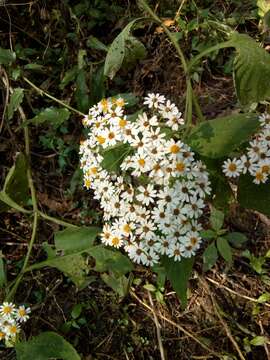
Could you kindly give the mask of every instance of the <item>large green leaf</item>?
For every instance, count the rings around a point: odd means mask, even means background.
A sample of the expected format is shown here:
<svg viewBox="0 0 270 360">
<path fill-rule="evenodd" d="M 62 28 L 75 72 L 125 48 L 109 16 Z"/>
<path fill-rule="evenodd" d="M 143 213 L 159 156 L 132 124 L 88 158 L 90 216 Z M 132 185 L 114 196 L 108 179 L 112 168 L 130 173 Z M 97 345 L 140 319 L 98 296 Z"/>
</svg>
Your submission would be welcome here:
<svg viewBox="0 0 270 360">
<path fill-rule="evenodd" d="M 69 360 L 81 360 L 79 355 L 72 345 L 68 342 L 61 336 L 53 332 L 44 332 L 37 336 L 26 342 L 18 342 L 15 347 L 16 351 L 17 360 L 27 360 L 31 359 L 36 360 L 50 360 L 54 359 Z"/>
<path fill-rule="evenodd" d="M 218 237 L 216 242 L 218 251 L 220 255 L 224 258 L 224 260 L 230 264 L 232 263 L 232 251 L 230 246 L 226 238 L 224 237 Z"/>
<path fill-rule="evenodd" d="M 97 227 L 80 227 L 76 229 L 71 228 L 67 228 L 61 231 L 55 232 L 55 245 L 57 250 L 63 250 L 66 254 L 71 252 L 84 250 L 89 249 L 89 247 L 93 245 L 96 238 L 101 231 L 101 229 Z"/>
<path fill-rule="evenodd" d="M 140 42 L 131 35 L 131 30 L 135 23 L 139 19 L 134 19 L 136 20 L 131 21 L 114 40 L 110 46 L 105 60 L 104 74 L 112 80 L 117 72 L 121 67 L 124 61 L 127 62 L 131 62 L 137 59 L 145 56 L 145 49 L 142 43 Z"/>
<path fill-rule="evenodd" d="M 18 108 L 22 101 L 24 96 L 24 89 L 20 88 L 15 88 L 10 98 L 10 100 L 7 109 L 8 120 L 12 119 L 14 113 Z"/>
<path fill-rule="evenodd" d="M 207 271 L 212 268 L 215 264 L 218 258 L 218 255 L 216 246 L 214 241 L 208 245 L 203 254 L 203 270 L 206 271 Z"/>
<path fill-rule="evenodd" d="M 164 256 L 162 259 L 163 266 L 164 265 L 167 277 L 170 281 L 174 290 L 175 290 L 181 301 L 182 307 L 185 308 L 187 304 L 187 287 L 188 281 L 191 275 L 194 261 L 194 257 L 190 258 L 182 258 L 181 261 L 173 261 L 175 259 Z"/>
<path fill-rule="evenodd" d="M 262 19 L 269 10 L 270 12 L 270 1 L 268 0 L 257 0 L 258 12 L 258 14 Z"/>
<path fill-rule="evenodd" d="M 211 158 L 220 158 L 229 154 L 234 150 L 239 147 L 240 144 L 248 140 L 257 129 L 259 126 L 258 116 L 252 112 L 247 114 L 239 114 L 222 117 L 202 123 L 196 126 L 186 140 L 193 150 L 203 156 Z"/>
<path fill-rule="evenodd" d="M 19 206 L 26 204 L 29 198 L 28 186 L 27 173 L 27 162 L 26 158 L 23 153 L 19 153 L 16 158 L 15 163 L 11 168 L 8 173 L 6 177 L 3 189 L 1 192 L 0 201 L 0 212 L 8 210 L 9 207 L 13 207 L 19 211 L 24 210 Z"/>
<path fill-rule="evenodd" d="M 10 65 L 12 63 L 16 60 L 16 56 L 15 52 L 12 51 L 8 49 L 4 49 L 0 47 L 0 65 Z"/>
<path fill-rule="evenodd" d="M 103 159 L 101 163 L 101 166 L 107 170 L 116 172 L 119 170 L 120 166 L 124 159 L 132 150 L 132 149 L 129 144 L 120 144 L 105 150 L 102 155 Z"/>
<path fill-rule="evenodd" d="M 250 208 L 251 209 L 256 210 L 270 216 L 270 180 L 265 184 L 258 185 L 253 183 L 254 178 L 249 175 L 241 175 L 239 180 L 238 187 L 238 200 L 241 205 L 246 208 Z"/>
<path fill-rule="evenodd" d="M 33 118 L 27 121 L 26 124 L 31 123 L 37 125 L 45 123 L 48 123 L 52 125 L 56 128 L 60 126 L 64 121 L 68 120 L 70 113 L 68 109 L 66 108 L 61 108 L 51 107 L 44 110 L 43 110 L 37 115 Z"/>
<path fill-rule="evenodd" d="M 236 49 L 236 56 L 234 62 L 234 79 L 237 96 L 242 105 L 250 105 L 270 98 L 270 54 L 264 49 L 253 39 L 247 35 L 234 32 L 231 37 L 232 44 Z"/>
</svg>

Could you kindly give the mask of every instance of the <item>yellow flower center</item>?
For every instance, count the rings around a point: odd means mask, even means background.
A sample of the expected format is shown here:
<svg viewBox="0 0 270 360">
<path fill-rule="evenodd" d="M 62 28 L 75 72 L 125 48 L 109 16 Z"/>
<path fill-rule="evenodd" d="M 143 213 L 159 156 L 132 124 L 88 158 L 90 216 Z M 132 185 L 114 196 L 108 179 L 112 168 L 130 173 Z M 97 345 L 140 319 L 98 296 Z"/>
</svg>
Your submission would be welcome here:
<svg viewBox="0 0 270 360">
<path fill-rule="evenodd" d="M 178 153 L 180 151 L 180 147 L 177 145 L 175 144 L 170 147 L 170 152 L 174 154 Z"/>
<path fill-rule="evenodd" d="M 90 188 L 91 184 L 91 181 L 88 179 L 87 178 L 84 182 L 85 187 Z"/>
<path fill-rule="evenodd" d="M 143 167 L 145 164 L 145 160 L 143 159 L 139 159 L 138 162 L 139 165 Z"/>
<path fill-rule="evenodd" d="M 10 314 L 12 312 L 12 308 L 9 306 L 5 306 L 3 309 L 3 313 L 6 314 Z"/>
<path fill-rule="evenodd" d="M 178 162 L 176 165 L 176 170 L 180 172 L 183 172 L 185 169 L 185 163 L 181 162 Z"/>
<path fill-rule="evenodd" d="M 112 244 L 113 246 L 117 246 L 120 242 L 120 241 L 119 237 L 113 237 L 112 240 Z"/>
<path fill-rule="evenodd" d="M 270 171 L 270 166 L 268 165 L 263 165 L 261 168 L 261 172 L 263 173 L 267 173 L 267 175 Z"/>
<path fill-rule="evenodd" d="M 14 335 L 18 332 L 18 330 L 16 326 L 15 325 L 11 325 L 9 328 L 10 333 Z"/>
<path fill-rule="evenodd" d="M 125 104 L 124 99 L 120 98 L 119 98 L 115 100 L 115 104 L 120 107 L 123 107 Z"/>
<path fill-rule="evenodd" d="M 105 138 L 101 136 L 97 136 L 97 141 L 100 142 L 98 143 L 102 145 L 105 141 L 106 139 Z"/>
<path fill-rule="evenodd" d="M 109 132 L 108 137 L 110 140 L 114 139 L 115 137 L 115 133 L 113 132 Z"/>
<path fill-rule="evenodd" d="M 25 309 L 22 308 L 18 310 L 19 315 L 22 317 L 23 317 L 27 314 L 26 313 Z"/>
<path fill-rule="evenodd" d="M 264 176 L 262 172 L 257 172 L 255 176 L 258 181 L 262 181 L 264 178 Z"/>
<path fill-rule="evenodd" d="M 123 227 L 124 232 L 129 233 L 131 232 L 131 229 L 129 225 L 127 224 L 126 223 Z"/>
<path fill-rule="evenodd" d="M 236 164 L 232 163 L 230 163 L 228 167 L 228 169 L 232 172 L 236 171 L 237 167 Z"/>
<path fill-rule="evenodd" d="M 126 126 L 127 122 L 126 120 L 121 118 L 119 121 L 119 125 L 122 129 L 123 128 Z"/>
</svg>

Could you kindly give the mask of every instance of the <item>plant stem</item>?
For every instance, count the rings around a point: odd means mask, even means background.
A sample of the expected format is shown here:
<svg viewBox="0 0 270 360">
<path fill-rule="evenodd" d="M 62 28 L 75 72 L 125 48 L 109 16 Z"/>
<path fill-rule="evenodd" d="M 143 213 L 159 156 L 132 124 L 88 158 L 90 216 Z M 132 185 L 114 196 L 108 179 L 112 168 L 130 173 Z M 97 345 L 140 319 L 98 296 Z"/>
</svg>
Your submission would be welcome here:
<svg viewBox="0 0 270 360">
<path fill-rule="evenodd" d="M 225 48 L 229 47 L 233 47 L 233 45 L 232 41 L 228 40 L 230 41 L 223 42 L 213 46 L 203 51 L 199 54 L 190 60 L 189 64 L 188 65 L 188 71 L 190 71 L 197 62 L 203 57 L 212 52 Z"/>
<path fill-rule="evenodd" d="M 62 220 L 54 217 L 52 217 L 40 211 L 38 211 L 39 216 L 49 221 L 56 223 L 56 224 L 71 228 L 79 228 L 78 226 Z"/>
<path fill-rule="evenodd" d="M 85 116 L 85 114 L 74 108 L 68 105 L 62 101 L 49 94 L 43 90 L 38 87 L 29 80 L 28 78 L 24 77 L 23 78 L 30 86 L 36 90 L 39 94 L 44 95 L 51 99 L 60 104 L 66 108 L 80 115 L 81 116 Z"/>
</svg>

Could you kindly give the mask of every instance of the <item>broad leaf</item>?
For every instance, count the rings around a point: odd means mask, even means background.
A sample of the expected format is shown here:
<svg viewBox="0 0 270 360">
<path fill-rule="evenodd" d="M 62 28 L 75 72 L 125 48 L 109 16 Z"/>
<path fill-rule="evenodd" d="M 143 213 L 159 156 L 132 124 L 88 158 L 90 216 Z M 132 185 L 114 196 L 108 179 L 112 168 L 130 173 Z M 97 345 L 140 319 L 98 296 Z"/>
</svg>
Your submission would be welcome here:
<svg viewBox="0 0 270 360">
<path fill-rule="evenodd" d="M 204 230 L 200 232 L 200 236 L 204 239 L 214 239 L 216 236 L 216 232 L 210 229 L 208 230 Z"/>
<path fill-rule="evenodd" d="M 114 40 L 110 46 L 105 60 L 104 75 L 110 77 L 108 78 L 113 79 L 118 70 L 120 69 L 124 61 L 124 59 L 129 62 L 141 57 L 145 56 L 145 50 L 143 44 L 141 43 L 131 35 L 131 30 L 135 23 L 139 19 L 134 19 L 136 20 L 131 21 Z"/>
<path fill-rule="evenodd" d="M 191 275 L 194 261 L 194 257 L 190 258 L 182 258 L 181 261 L 173 261 L 175 259 L 164 256 L 162 260 L 163 265 L 164 265 L 167 277 L 170 281 L 174 290 L 175 290 L 181 301 L 182 308 L 185 308 L 187 304 L 187 287 L 188 281 Z"/>
<path fill-rule="evenodd" d="M 24 89 L 20 88 L 16 88 L 12 94 L 11 93 L 10 101 L 7 108 L 7 112 L 8 120 L 12 119 L 14 113 L 18 108 L 22 101 L 24 96 Z"/>
<path fill-rule="evenodd" d="M 132 150 L 132 148 L 128 145 L 130 144 L 121 144 L 107 149 L 102 153 L 103 159 L 100 165 L 108 171 L 112 171 L 117 172 L 119 169 L 121 164 L 125 158 Z"/>
<path fill-rule="evenodd" d="M 108 51 L 108 47 L 97 38 L 91 35 L 88 39 L 86 43 L 88 47 L 93 48 L 91 49 L 99 50 L 107 52 Z"/>
<path fill-rule="evenodd" d="M 270 89 L 269 85 L 270 81 L 270 54 L 264 49 L 253 39 L 247 35 L 234 32 L 231 38 L 232 43 L 235 47 L 237 53 L 234 62 L 234 79 L 237 96 L 242 105 L 250 105 L 270 98 Z"/>
<path fill-rule="evenodd" d="M 31 359 L 38 360 L 49 360 L 53 359 L 70 360 L 80 360 L 80 357 L 74 347 L 61 336 L 53 332 L 44 332 L 37 336 L 26 342 L 18 342 L 15 347 L 16 351 L 17 360 L 27 360 Z"/>
<path fill-rule="evenodd" d="M 55 245 L 57 250 L 62 250 L 67 253 L 89 249 L 93 245 L 96 238 L 101 231 L 101 229 L 97 227 L 80 227 L 76 229 L 70 228 L 66 228 L 65 230 L 59 231 L 55 233 Z"/>
<path fill-rule="evenodd" d="M 37 115 L 33 118 L 27 121 L 26 123 L 32 123 L 36 125 L 40 125 L 41 124 L 46 123 L 50 124 L 56 128 L 58 127 L 69 118 L 70 114 L 69 110 L 65 108 L 61 108 L 51 107 L 42 111 Z"/>
<path fill-rule="evenodd" d="M 216 232 L 218 231 L 222 228 L 224 220 L 224 213 L 222 211 L 218 210 L 213 207 L 211 208 L 210 221 L 211 226 Z"/>
<path fill-rule="evenodd" d="M 206 271 L 207 271 L 212 268 L 215 264 L 218 258 L 218 255 L 216 247 L 215 242 L 211 242 L 205 250 L 203 254 L 203 270 Z"/>
<path fill-rule="evenodd" d="M 241 175 L 239 180 L 238 187 L 238 201 L 243 207 L 251 209 L 256 210 L 269 216 L 270 216 L 270 183 L 269 181 L 265 184 L 258 185 L 253 183 L 254 178 L 249 175 Z"/>
<path fill-rule="evenodd" d="M 85 113 L 88 111 L 90 102 L 88 92 L 89 94 L 89 91 L 87 83 L 87 76 L 86 71 L 82 68 L 83 69 L 79 69 L 77 74 L 76 81 L 76 86 L 75 97 L 77 105 L 79 110 Z"/>
<path fill-rule="evenodd" d="M 234 150 L 239 147 L 240 144 L 248 140 L 251 136 L 258 129 L 259 125 L 258 116 L 252 112 L 247 114 L 238 114 L 214 119 L 200 124 L 196 126 L 186 140 L 193 150 L 203 156 L 211 158 L 220 158 L 229 154 Z"/>
<path fill-rule="evenodd" d="M 232 232 L 230 233 L 229 233 L 224 236 L 223 237 L 227 239 L 231 245 L 237 248 L 242 248 L 240 247 L 248 241 L 248 240 L 245 234 L 237 232 Z"/>
<path fill-rule="evenodd" d="M 129 280 L 125 275 L 119 276 L 121 277 L 116 277 L 115 275 L 111 274 L 106 274 L 106 273 L 101 275 L 102 280 L 111 288 L 121 297 L 125 297 L 128 294 L 129 290 L 130 281 Z"/>
<path fill-rule="evenodd" d="M 10 65 L 12 63 L 16 60 L 16 56 L 15 52 L 12 51 L 8 49 L 4 49 L 0 47 L 0 65 Z"/>
<path fill-rule="evenodd" d="M 78 71 L 78 67 L 76 66 L 73 67 L 65 72 L 64 76 L 59 86 L 59 87 L 62 91 L 69 83 L 74 81 L 77 75 Z"/>
<path fill-rule="evenodd" d="M 3 189 L 0 194 L 0 211 L 6 211 L 9 207 L 13 207 L 19 211 L 23 211 L 21 205 L 26 204 L 29 198 L 28 186 L 27 173 L 27 162 L 25 157 L 23 153 L 19 153 L 16 158 L 15 163 L 11 168 L 8 173 L 6 177 Z"/>
<path fill-rule="evenodd" d="M 219 237 L 217 240 L 217 248 L 219 253 L 224 259 L 227 263 L 231 264 L 232 262 L 232 253 L 231 248 L 226 238 L 224 237 Z"/>
<path fill-rule="evenodd" d="M 268 0 L 257 0 L 258 12 L 258 14 L 262 19 L 269 10 L 270 12 L 270 1 Z"/>
</svg>

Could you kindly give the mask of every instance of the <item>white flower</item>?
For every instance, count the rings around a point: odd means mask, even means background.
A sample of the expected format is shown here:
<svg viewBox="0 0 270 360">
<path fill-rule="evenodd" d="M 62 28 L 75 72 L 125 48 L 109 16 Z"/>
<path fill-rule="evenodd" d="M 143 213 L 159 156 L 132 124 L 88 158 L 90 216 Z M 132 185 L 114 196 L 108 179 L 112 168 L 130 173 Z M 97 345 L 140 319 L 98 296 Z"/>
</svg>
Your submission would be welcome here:
<svg viewBox="0 0 270 360">
<path fill-rule="evenodd" d="M 26 322 L 29 318 L 29 314 L 31 313 L 31 309 L 30 308 L 26 308 L 24 307 L 26 306 L 22 305 L 16 310 L 16 314 L 15 315 L 16 319 L 20 322 Z"/>
<path fill-rule="evenodd" d="M 153 185 L 152 184 L 148 184 L 146 187 L 140 186 L 139 186 L 137 190 L 140 192 L 136 197 L 136 199 L 140 202 L 145 205 L 149 205 L 149 204 L 154 202 L 154 199 L 156 196 L 157 191 L 155 190 Z"/>
<path fill-rule="evenodd" d="M 183 253 L 183 245 L 182 245 L 178 243 L 172 243 L 169 248 L 168 255 L 169 257 L 173 257 L 175 261 L 180 261 Z"/>
<path fill-rule="evenodd" d="M 229 159 L 225 161 L 222 167 L 223 169 L 224 174 L 229 177 L 238 177 L 242 171 L 243 169 L 243 165 L 241 160 L 239 159 L 234 158 L 233 160 Z"/>
<path fill-rule="evenodd" d="M 170 113 L 172 114 L 168 114 L 167 121 L 166 120 L 166 125 L 170 127 L 173 131 L 177 131 L 178 130 L 180 125 L 184 125 L 185 122 L 183 118 L 182 119 L 182 114 L 181 112 L 177 114 Z"/>
<path fill-rule="evenodd" d="M 0 307 L 0 314 L 4 317 L 9 317 L 15 314 L 15 305 L 12 303 L 4 302 Z"/>
<path fill-rule="evenodd" d="M 179 112 L 179 111 L 175 104 L 173 102 L 172 104 L 170 100 L 168 100 L 167 99 L 166 104 L 160 104 L 158 108 L 159 108 L 159 113 L 162 114 L 160 115 L 166 119 L 173 115 L 177 115 Z"/>
<path fill-rule="evenodd" d="M 148 108 L 152 109 L 153 108 L 157 109 L 160 105 L 161 104 L 165 102 L 165 97 L 163 95 L 151 93 L 145 98 L 144 104 L 148 106 Z"/>
</svg>

